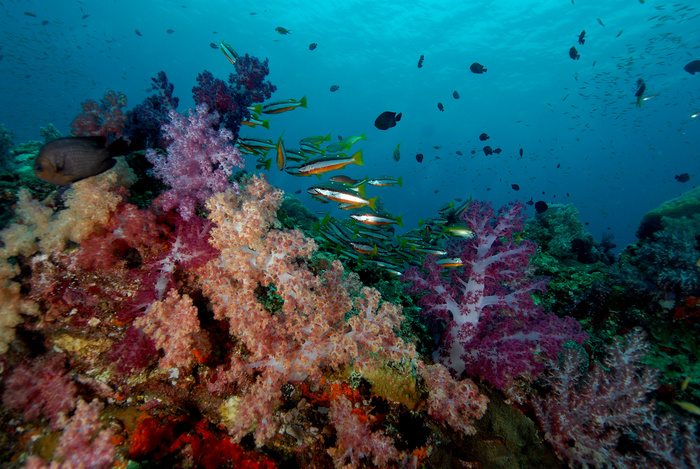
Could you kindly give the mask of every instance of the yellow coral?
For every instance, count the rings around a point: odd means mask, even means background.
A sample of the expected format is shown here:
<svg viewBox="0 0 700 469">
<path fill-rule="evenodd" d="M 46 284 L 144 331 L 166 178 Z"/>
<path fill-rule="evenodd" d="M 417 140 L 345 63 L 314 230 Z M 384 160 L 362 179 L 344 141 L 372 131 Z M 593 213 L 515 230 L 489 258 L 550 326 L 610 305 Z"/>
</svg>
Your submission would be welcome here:
<svg viewBox="0 0 700 469">
<path fill-rule="evenodd" d="M 0 260 L 0 355 L 7 352 L 9 342 L 14 339 L 15 333 L 14 329 L 18 324 L 22 322 L 21 314 L 30 315 L 38 315 L 38 305 L 22 297 L 20 290 L 20 284 L 11 280 L 17 273 L 16 267 L 4 261 Z"/>
</svg>

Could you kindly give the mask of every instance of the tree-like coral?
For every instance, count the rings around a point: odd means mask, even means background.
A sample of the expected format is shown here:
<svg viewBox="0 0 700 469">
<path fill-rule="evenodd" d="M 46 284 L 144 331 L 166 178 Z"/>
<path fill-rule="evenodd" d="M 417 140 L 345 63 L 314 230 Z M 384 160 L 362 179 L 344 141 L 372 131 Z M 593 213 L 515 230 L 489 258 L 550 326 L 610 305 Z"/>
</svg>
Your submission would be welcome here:
<svg viewBox="0 0 700 469">
<path fill-rule="evenodd" d="M 190 111 L 186 118 L 173 110 L 169 115 L 171 121 L 162 128 L 164 139 L 168 142 L 167 155 L 151 150 L 147 150 L 146 157 L 154 166 L 153 171 L 162 180 L 171 187 L 158 198 L 163 210 L 177 209 L 179 214 L 187 221 L 195 216 L 197 206 L 202 203 L 213 194 L 235 186 L 228 182 L 236 166 L 243 167 L 243 159 L 239 150 L 231 145 L 234 138 L 231 132 L 226 129 L 215 130 L 219 121 L 219 114 L 215 112 L 210 114 L 207 105 L 200 105 L 195 112 Z"/>
<path fill-rule="evenodd" d="M 123 131 L 126 118 L 121 108 L 126 106 L 126 96 L 122 93 L 117 93 L 113 91 L 108 91 L 99 102 L 92 100 L 88 100 L 82 103 L 82 107 L 83 113 L 77 116 L 71 124 L 72 133 L 76 136 L 105 136 L 110 142 L 121 136 Z"/>
</svg>

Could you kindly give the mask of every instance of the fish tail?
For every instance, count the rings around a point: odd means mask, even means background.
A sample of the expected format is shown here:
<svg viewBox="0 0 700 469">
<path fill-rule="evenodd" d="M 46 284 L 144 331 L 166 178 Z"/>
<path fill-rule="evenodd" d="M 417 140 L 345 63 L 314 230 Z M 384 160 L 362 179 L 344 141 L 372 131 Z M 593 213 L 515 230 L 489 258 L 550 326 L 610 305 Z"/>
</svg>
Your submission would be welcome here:
<svg viewBox="0 0 700 469">
<path fill-rule="evenodd" d="M 364 165 L 362 155 L 362 150 L 358 150 L 352 157 L 353 163 L 357 164 L 358 165 Z"/>
<path fill-rule="evenodd" d="M 300 101 L 300 106 L 306 108 L 307 108 L 307 100 L 306 96 L 303 96 Z"/>
<path fill-rule="evenodd" d="M 397 185 L 400 187 L 402 187 L 402 178 L 400 175 L 397 180 Z"/>
<path fill-rule="evenodd" d="M 366 183 L 364 182 L 356 186 L 358 195 L 363 198 L 366 198 Z"/>
<path fill-rule="evenodd" d="M 401 227 L 403 227 L 402 220 L 403 215 L 395 218 L 396 224 Z"/>
<path fill-rule="evenodd" d="M 377 197 L 374 197 L 368 200 L 368 205 L 372 210 L 376 211 L 376 207 Z"/>
<path fill-rule="evenodd" d="M 265 128 L 269 130 L 270 129 L 269 125 L 270 119 L 266 120 L 263 120 L 261 125 Z"/>
</svg>

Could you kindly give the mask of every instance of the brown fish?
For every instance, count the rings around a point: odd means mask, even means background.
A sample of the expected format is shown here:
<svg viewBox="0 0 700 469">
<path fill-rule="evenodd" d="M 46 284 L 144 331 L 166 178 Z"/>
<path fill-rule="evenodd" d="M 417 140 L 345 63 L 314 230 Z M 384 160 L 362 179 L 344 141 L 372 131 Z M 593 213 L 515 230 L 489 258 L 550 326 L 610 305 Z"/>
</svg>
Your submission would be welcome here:
<svg viewBox="0 0 700 469">
<path fill-rule="evenodd" d="M 34 163 L 34 171 L 37 177 L 46 182 L 57 185 L 67 185 L 85 178 L 99 174 L 113 167 L 116 162 L 113 157 L 125 153 L 126 142 L 118 140 L 108 147 L 105 147 L 106 138 L 101 136 L 93 137 L 68 137 L 55 140 L 45 145 L 38 155 Z"/>
</svg>

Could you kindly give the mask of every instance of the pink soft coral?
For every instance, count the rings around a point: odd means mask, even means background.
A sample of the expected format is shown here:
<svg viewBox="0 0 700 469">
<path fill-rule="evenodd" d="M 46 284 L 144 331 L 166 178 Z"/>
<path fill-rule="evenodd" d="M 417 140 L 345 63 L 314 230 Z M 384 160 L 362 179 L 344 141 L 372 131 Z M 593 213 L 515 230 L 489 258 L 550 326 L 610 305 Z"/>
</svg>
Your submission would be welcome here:
<svg viewBox="0 0 700 469">
<path fill-rule="evenodd" d="M 538 355 L 555 356 L 563 342 L 572 339 L 581 342 L 586 339 L 577 322 L 570 318 L 563 320 L 554 315 L 547 315 L 533 301 L 530 293 L 544 290 L 547 282 L 543 279 L 531 278 L 528 272 L 529 258 L 535 253 L 536 245 L 528 240 L 515 241 L 514 233 L 522 230 L 524 223 L 523 205 L 519 203 L 503 208 L 496 216 L 490 205 L 473 201 L 462 217 L 464 222 L 474 233 L 474 239 L 457 241 L 452 249 L 463 263 L 463 267 L 451 270 L 447 277 L 443 277 L 443 269 L 429 256 L 426 260 L 423 273 L 415 268 L 409 270 L 405 277 L 411 284 L 411 291 L 424 293 L 420 301 L 425 313 L 434 319 L 445 321 L 447 328 L 439 354 L 443 363 L 458 375 L 465 371 L 469 374 L 482 376 L 500 389 L 508 386 L 517 377 L 533 380 L 544 368 Z"/>
<path fill-rule="evenodd" d="M 217 112 L 210 113 L 206 104 L 200 104 L 193 113 L 191 109 L 186 117 L 173 110 L 169 112 L 170 123 L 163 125 L 162 131 L 165 139 L 168 143 L 167 156 L 152 149 L 147 151 L 146 157 L 154 166 L 153 171 L 162 180 L 170 186 L 169 190 L 160 195 L 159 200 L 164 210 L 176 209 L 186 221 L 195 216 L 196 208 L 214 193 L 236 186 L 227 181 L 233 175 L 234 167 L 243 167 L 243 159 L 239 150 L 232 145 L 234 137 L 231 131 L 225 128 L 217 129 L 220 117 Z"/>
</svg>

